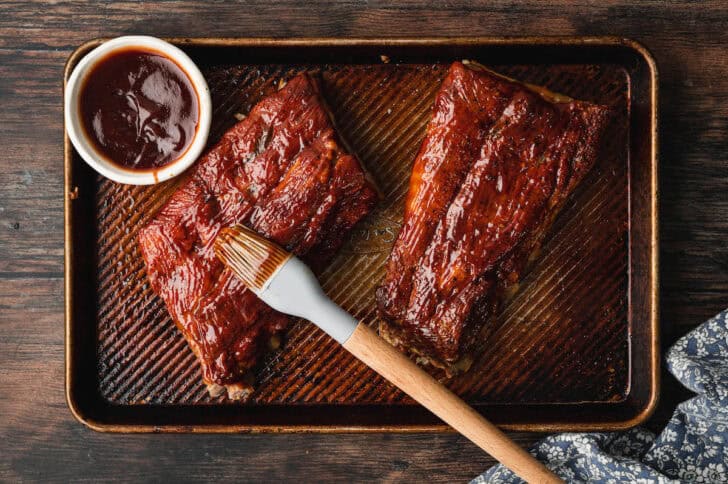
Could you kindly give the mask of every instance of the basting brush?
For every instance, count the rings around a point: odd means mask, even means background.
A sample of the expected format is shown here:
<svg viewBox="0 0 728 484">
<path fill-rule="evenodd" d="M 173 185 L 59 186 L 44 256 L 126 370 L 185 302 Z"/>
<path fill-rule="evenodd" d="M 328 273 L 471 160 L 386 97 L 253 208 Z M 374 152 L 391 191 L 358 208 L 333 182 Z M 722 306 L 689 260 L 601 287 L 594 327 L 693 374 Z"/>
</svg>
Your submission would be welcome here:
<svg viewBox="0 0 728 484">
<path fill-rule="evenodd" d="M 326 332 L 357 358 L 391 382 L 452 427 L 528 482 L 561 482 L 556 476 L 466 403 L 379 336 L 365 324 L 361 323 L 333 302 L 325 295 L 313 273 L 302 261 L 275 244 L 243 226 L 239 225 L 222 230 L 215 242 L 215 253 L 241 279 L 244 284 L 262 300 L 277 311 L 309 320 Z"/>
</svg>

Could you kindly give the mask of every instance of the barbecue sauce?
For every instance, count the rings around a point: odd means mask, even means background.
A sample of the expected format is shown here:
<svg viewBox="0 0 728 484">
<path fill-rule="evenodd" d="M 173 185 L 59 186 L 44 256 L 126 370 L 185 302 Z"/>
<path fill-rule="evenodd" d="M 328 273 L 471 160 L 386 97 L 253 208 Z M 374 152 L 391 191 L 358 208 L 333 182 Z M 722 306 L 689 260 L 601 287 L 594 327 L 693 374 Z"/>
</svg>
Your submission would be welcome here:
<svg viewBox="0 0 728 484">
<path fill-rule="evenodd" d="M 84 130 L 99 152 L 114 163 L 128 169 L 143 170 L 155 170 L 180 158 L 189 147 L 196 133 L 199 117 L 199 108 L 197 94 L 187 74 L 172 60 L 158 52 L 136 47 L 110 53 L 93 67 L 80 91 L 80 113 Z"/>
</svg>

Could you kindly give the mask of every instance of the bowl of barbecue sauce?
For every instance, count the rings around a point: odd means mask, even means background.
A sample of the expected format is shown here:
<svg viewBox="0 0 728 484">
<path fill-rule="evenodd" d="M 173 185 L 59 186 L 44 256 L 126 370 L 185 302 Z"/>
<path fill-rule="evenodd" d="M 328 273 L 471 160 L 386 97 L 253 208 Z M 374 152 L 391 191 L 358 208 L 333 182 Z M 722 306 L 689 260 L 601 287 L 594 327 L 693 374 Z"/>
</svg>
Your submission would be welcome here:
<svg viewBox="0 0 728 484">
<path fill-rule="evenodd" d="M 70 76 L 65 89 L 65 120 L 67 133 L 78 153 L 97 172 L 119 183 L 142 185 L 154 184 L 177 176 L 194 163 L 201 153 L 207 141 L 211 120 L 211 103 L 209 90 L 204 78 L 195 64 L 182 50 L 157 38 L 144 36 L 125 36 L 108 41 L 93 50 L 80 61 Z"/>
</svg>

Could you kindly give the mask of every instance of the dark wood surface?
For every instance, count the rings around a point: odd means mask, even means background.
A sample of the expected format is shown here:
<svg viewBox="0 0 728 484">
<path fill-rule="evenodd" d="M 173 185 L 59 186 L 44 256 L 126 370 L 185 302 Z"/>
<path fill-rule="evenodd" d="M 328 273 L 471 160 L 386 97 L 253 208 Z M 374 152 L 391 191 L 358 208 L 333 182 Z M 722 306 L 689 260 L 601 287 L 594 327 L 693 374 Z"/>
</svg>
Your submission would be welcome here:
<svg viewBox="0 0 728 484">
<path fill-rule="evenodd" d="M 0 4 L 0 122 L 4 160 L 0 168 L 0 481 L 92 480 L 117 478 L 125 480 L 270 480 L 275 479 L 448 481 L 469 480 L 493 462 L 458 435 L 105 435 L 88 430 L 75 421 L 65 405 L 63 389 L 63 192 L 61 81 L 64 61 L 75 47 L 89 38 L 135 33 L 163 36 L 350 36 L 487 35 L 623 35 L 646 43 L 657 59 L 661 76 L 661 316 L 664 346 L 728 304 L 728 63 L 728 3 L 717 1 L 688 3 L 603 1 L 598 6 L 582 2 L 525 3 L 413 2 L 299 2 L 203 3 L 184 0 L 143 4 L 132 2 L 85 2 L 39 3 L 5 1 Z M 691 395 L 666 375 L 660 407 L 648 425 L 659 429 L 678 402 Z M 525 446 L 539 435 L 513 434 Z"/>
</svg>

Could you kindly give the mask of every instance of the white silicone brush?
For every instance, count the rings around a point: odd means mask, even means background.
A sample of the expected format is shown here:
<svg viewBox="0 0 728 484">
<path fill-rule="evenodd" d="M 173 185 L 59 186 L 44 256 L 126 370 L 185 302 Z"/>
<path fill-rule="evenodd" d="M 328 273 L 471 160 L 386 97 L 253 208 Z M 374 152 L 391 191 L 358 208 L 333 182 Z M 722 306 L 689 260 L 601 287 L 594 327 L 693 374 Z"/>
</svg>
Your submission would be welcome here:
<svg viewBox="0 0 728 484">
<path fill-rule="evenodd" d="M 237 226 L 222 230 L 215 243 L 215 253 L 259 298 L 280 312 L 304 318 L 314 323 L 341 344 L 356 357 L 405 392 L 448 424 L 528 482 L 561 482 L 556 476 L 476 411 L 370 329 L 367 325 L 362 324 L 333 302 L 325 295 L 313 273 L 303 262 L 278 246 L 243 226 Z"/>
</svg>

